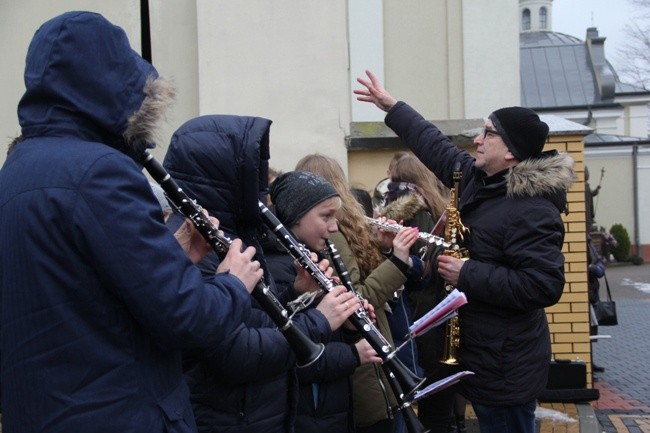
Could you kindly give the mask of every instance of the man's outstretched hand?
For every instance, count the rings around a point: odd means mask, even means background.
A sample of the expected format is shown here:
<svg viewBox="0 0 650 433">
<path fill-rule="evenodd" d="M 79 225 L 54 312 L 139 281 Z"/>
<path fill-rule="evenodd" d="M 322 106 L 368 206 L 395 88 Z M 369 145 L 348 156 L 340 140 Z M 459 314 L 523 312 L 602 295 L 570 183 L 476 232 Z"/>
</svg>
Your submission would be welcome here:
<svg viewBox="0 0 650 433">
<path fill-rule="evenodd" d="M 352 92 L 357 95 L 357 100 L 372 103 L 382 110 L 388 112 L 398 101 L 388 93 L 379 82 L 375 75 L 370 70 L 365 70 L 369 80 L 360 77 L 356 80 L 365 87 L 365 89 L 355 90 Z"/>
</svg>

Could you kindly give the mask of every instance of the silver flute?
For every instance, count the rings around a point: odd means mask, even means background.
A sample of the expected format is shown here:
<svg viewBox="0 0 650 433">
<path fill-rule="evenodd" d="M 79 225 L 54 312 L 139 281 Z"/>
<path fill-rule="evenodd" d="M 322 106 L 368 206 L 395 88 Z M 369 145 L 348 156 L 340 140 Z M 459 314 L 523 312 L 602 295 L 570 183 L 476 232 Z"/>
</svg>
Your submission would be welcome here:
<svg viewBox="0 0 650 433">
<path fill-rule="evenodd" d="M 423 232 L 418 233 L 418 241 L 425 242 L 429 246 L 433 245 L 446 249 L 451 248 L 452 244 L 446 241 L 444 237 L 440 237 L 429 233 Z M 395 223 L 388 223 L 388 222 L 366 216 L 366 220 L 372 225 L 376 226 L 384 230 L 394 232 L 398 232 L 405 226 Z"/>
</svg>

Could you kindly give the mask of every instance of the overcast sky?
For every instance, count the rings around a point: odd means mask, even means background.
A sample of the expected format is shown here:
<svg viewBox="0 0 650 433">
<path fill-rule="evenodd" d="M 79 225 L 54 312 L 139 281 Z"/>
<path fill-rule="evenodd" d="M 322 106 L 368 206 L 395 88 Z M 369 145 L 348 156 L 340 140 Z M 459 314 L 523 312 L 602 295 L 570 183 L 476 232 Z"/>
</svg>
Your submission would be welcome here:
<svg viewBox="0 0 650 433">
<path fill-rule="evenodd" d="M 613 64 L 616 70 L 619 56 L 618 49 L 623 47 L 625 37 L 624 28 L 628 21 L 634 17 L 634 11 L 628 0 L 554 0 L 552 7 L 553 31 L 568 34 L 585 40 L 587 27 L 597 27 L 600 37 L 606 37 L 605 46 L 605 54 L 608 60 Z"/>
</svg>

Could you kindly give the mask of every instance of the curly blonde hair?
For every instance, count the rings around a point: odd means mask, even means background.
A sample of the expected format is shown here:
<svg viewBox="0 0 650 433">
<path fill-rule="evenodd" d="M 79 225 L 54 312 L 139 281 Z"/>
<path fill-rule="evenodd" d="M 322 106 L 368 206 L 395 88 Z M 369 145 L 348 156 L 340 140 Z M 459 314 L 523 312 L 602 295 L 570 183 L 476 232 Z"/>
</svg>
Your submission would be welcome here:
<svg viewBox="0 0 650 433">
<path fill-rule="evenodd" d="M 304 156 L 296 165 L 295 170 L 307 171 L 323 177 L 330 182 L 339 193 L 342 205 L 337 214 L 339 229 L 348 242 L 356 259 L 360 269 L 362 279 L 366 278 L 384 259 L 381 253 L 377 239 L 372 234 L 372 229 L 366 221 L 364 209 L 351 192 L 341 165 L 333 158 L 321 154 L 315 153 Z"/>
</svg>

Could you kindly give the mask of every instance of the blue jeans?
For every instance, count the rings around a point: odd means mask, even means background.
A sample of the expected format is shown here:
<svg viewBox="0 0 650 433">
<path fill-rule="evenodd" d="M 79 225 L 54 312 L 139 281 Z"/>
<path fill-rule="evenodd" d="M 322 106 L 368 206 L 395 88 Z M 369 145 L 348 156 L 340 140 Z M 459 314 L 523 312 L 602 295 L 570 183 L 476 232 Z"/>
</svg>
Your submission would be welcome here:
<svg viewBox="0 0 650 433">
<path fill-rule="evenodd" d="M 515 406 L 489 406 L 472 403 L 479 425 L 480 433 L 536 433 L 535 415 L 536 399 L 524 404 Z"/>
</svg>

